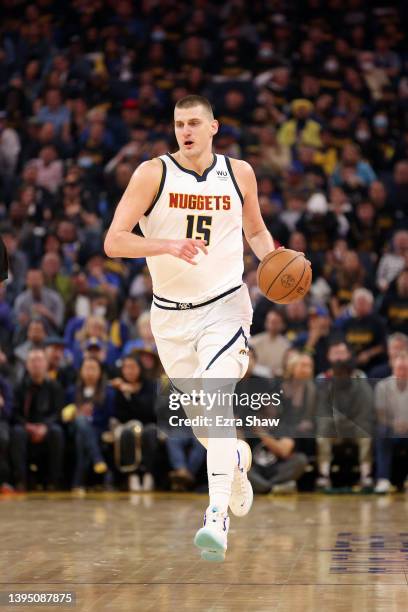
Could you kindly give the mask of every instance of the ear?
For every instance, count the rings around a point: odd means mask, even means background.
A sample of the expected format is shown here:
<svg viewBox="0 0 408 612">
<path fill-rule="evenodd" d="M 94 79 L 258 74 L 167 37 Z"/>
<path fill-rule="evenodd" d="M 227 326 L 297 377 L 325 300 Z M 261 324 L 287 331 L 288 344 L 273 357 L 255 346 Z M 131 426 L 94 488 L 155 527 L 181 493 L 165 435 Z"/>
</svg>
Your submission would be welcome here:
<svg viewBox="0 0 408 612">
<path fill-rule="evenodd" d="M 218 121 L 214 119 L 211 123 L 211 132 L 213 136 L 218 133 L 219 127 L 219 123 Z"/>
</svg>

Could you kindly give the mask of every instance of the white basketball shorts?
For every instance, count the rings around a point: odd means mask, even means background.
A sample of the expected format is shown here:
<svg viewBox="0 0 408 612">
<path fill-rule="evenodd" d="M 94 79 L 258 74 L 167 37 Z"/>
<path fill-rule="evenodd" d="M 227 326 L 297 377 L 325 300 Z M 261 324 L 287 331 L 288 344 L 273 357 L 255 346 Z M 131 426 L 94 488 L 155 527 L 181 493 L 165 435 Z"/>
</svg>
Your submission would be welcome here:
<svg viewBox="0 0 408 612">
<path fill-rule="evenodd" d="M 217 377 L 228 378 L 236 377 L 237 368 L 234 366 L 234 372 L 228 371 L 228 360 L 224 360 L 227 355 L 232 355 L 240 365 L 240 378 L 244 375 L 248 366 L 248 345 L 249 333 L 252 320 L 252 307 L 247 287 L 244 283 L 237 290 L 209 304 L 195 308 L 175 309 L 165 309 L 166 306 L 171 308 L 171 302 L 156 297 L 151 308 L 151 326 L 160 358 L 167 376 L 171 379 L 201 378 L 208 370 L 217 369 Z M 224 361 L 225 368 L 221 367 Z"/>
</svg>

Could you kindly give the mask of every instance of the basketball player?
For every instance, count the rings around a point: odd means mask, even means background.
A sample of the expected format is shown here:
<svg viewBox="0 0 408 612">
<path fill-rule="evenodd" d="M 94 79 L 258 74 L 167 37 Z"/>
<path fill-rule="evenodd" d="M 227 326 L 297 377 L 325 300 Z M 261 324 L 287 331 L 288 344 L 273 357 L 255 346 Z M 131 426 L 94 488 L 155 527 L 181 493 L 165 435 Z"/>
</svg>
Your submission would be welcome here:
<svg viewBox="0 0 408 612">
<path fill-rule="evenodd" d="M 212 153 L 212 141 L 219 127 L 207 98 L 194 95 L 178 100 L 174 112 L 175 134 L 179 148 L 177 152 L 144 162 L 136 169 L 118 206 L 105 240 L 105 253 L 111 257 L 146 258 L 153 282 L 153 302 L 151 312 L 151 324 L 159 355 L 166 373 L 171 380 L 193 378 L 232 379 L 239 380 L 246 372 L 248 361 L 247 341 L 252 317 L 252 309 L 246 285 L 242 283 L 243 265 L 243 231 L 252 250 L 260 260 L 274 249 L 274 242 L 263 221 L 259 208 L 255 175 L 248 163 Z M 233 436 L 199 439 L 207 448 L 207 465 L 210 502 L 205 514 L 203 527 L 196 533 L 195 544 L 200 548 L 202 559 L 219 561 L 224 559 L 227 546 L 228 508 L 239 517 L 247 514 L 252 504 L 253 494 L 247 475 L 251 462 L 250 446 Z M 138 222 L 145 237 L 131 233 Z"/>
</svg>

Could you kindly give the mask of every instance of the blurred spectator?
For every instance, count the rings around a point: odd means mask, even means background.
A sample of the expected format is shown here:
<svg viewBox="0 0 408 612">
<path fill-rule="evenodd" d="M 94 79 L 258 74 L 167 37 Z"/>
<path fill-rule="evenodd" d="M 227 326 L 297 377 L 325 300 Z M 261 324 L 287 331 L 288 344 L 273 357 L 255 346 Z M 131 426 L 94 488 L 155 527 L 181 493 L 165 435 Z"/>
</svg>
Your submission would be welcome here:
<svg viewBox="0 0 408 612">
<path fill-rule="evenodd" d="M 16 299 L 14 307 L 14 312 L 19 324 L 24 326 L 33 315 L 40 317 L 44 322 L 48 329 L 54 331 L 58 331 L 62 326 L 64 318 L 64 305 L 61 297 L 57 292 L 44 286 L 44 276 L 41 270 L 35 269 L 31 269 L 27 272 L 26 283 L 27 289 L 20 294 Z"/>
<path fill-rule="evenodd" d="M 335 246 L 336 247 L 333 251 L 333 270 L 328 280 L 332 291 L 332 296 L 330 301 L 332 313 L 335 318 L 342 317 L 352 299 L 353 291 L 364 286 L 370 286 L 369 277 L 361 262 L 358 254 L 354 251 L 343 249 L 343 245 L 338 241 Z"/>
<path fill-rule="evenodd" d="M 377 483 L 375 489 L 375 493 L 388 493 L 391 488 L 391 473 L 393 453 L 398 446 L 408 449 L 408 352 L 404 351 L 397 356 L 392 363 L 392 375 L 379 382 L 375 390 L 375 407 L 377 412 L 378 428 L 375 444 L 376 448 L 376 473 Z"/>
<path fill-rule="evenodd" d="M 350 245 L 359 252 L 370 253 L 375 252 L 377 246 L 380 238 L 380 233 L 377 221 L 375 208 L 373 203 L 368 200 L 363 200 L 358 203 L 352 216 L 348 236 L 348 240 Z"/>
<path fill-rule="evenodd" d="M 341 162 L 333 174 L 332 178 L 334 186 L 341 186 L 348 194 L 364 193 L 364 190 L 377 178 L 369 163 L 362 160 L 358 145 L 354 144 L 349 144 L 344 147 L 342 153 Z"/>
<path fill-rule="evenodd" d="M 145 377 L 140 360 L 135 356 L 128 356 L 123 359 L 121 367 L 120 376 L 110 381 L 111 386 L 115 389 L 114 398 L 114 424 L 115 456 L 119 470 L 129 472 L 129 489 L 133 491 L 140 490 L 152 490 L 154 486 L 154 475 L 156 468 L 157 449 L 158 445 L 156 418 L 154 407 L 156 391 L 155 384 Z M 127 459 L 126 464 L 123 466 L 123 457 Z"/>
<path fill-rule="evenodd" d="M 125 302 L 124 307 L 121 314 L 121 320 L 122 324 L 126 326 L 127 333 L 129 340 L 134 340 L 138 338 L 139 334 L 137 328 L 137 322 L 140 316 L 143 309 L 143 306 L 140 298 L 128 296 Z"/>
<path fill-rule="evenodd" d="M 60 132 L 69 125 L 70 117 L 70 111 L 63 103 L 61 93 L 58 89 L 49 89 L 45 95 L 45 104 L 39 110 L 37 117 L 41 123 L 52 123 L 57 131 Z"/>
<path fill-rule="evenodd" d="M 386 252 L 381 258 L 378 265 L 376 276 L 377 287 L 383 292 L 387 290 L 391 282 L 396 278 L 400 271 L 404 269 L 408 264 L 408 231 L 404 230 L 396 231 L 392 238 L 392 248 L 391 252 Z"/>
<path fill-rule="evenodd" d="M 274 491 L 277 492 L 291 490 L 296 490 L 296 481 L 301 477 L 305 470 L 308 463 L 307 457 L 303 453 L 295 452 L 295 441 L 290 437 L 275 438 L 272 433 L 266 430 L 259 430 L 256 437 L 248 438 L 252 451 L 252 467 L 248 475 L 248 477 L 255 493 L 266 494 Z"/>
<path fill-rule="evenodd" d="M 372 390 L 363 373 L 355 369 L 352 351 L 344 341 L 333 341 L 328 351 L 328 358 L 331 368 L 318 377 L 317 386 L 318 393 L 317 406 L 317 459 L 319 474 L 316 484 L 318 488 L 331 488 L 330 471 L 333 445 L 342 444 L 345 440 L 350 440 L 358 446 L 359 453 L 360 483 L 363 488 L 370 487 L 372 483 L 371 474 L 372 465 L 371 446 L 371 439 L 373 435 L 374 417 Z"/>
<path fill-rule="evenodd" d="M 98 360 L 102 363 L 106 362 L 107 365 L 113 365 L 117 356 L 116 348 L 109 339 L 108 329 L 108 325 L 106 320 L 103 316 L 91 315 L 86 320 L 82 320 L 82 325 L 76 333 L 74 342 L 71 346 L 73 354 L 74 366 L 79 367 L 83 359 L 86 351 L 98 350 Z"/>
<path fill-rule="evenodd" d="M 296 227 L 305 237 L 308 249 L 315 252 L 324 251 L 328 250 L 333 243 L 337 236 L 337 222 L 333 213 L 329 209 L 327 199 L 323 194 L 316 193 L 308 200 L 306 210 L 302 215 L 296 225 Z"/>
<path fill-rule="evenodd" d="M 4 110 L 0 110 L 0 174 L 4 180 L 8 180 L 12 179 L 17 167 L 18 158 L 21 148 L 19 136 L 15 129 L 7 126 L 7 114 Z"/>
<path fill-rule="evenodd" d="M 307 307 L 305 301 L 295 301 L 286 305 L 284 310 L 286 322 L 286 336 L 291 344 L 295 342 L 298 337 L 306 332 L 308 323 L 307 318 Z"/>
<path fill-rule="evenodd" d="M 375 365 L 381 363 L 385 348 L 385 340 L 386 334 L 384 320 L 373 311 L 374 301 L 372 293 L 364 288 L 354 290 L 352 298 L 352 314 L 342 325 L 345 339 L 352 349 L 355 355 L 357 365 L 367 372 L 371 368 Z"/>
<path fill-rule="evenodd" d="M 21 380 L 24 375 L 27 358 L 31 350 L 36 349 L 43 349 L 45 340 L 47 334 L 44 322 L 40 319 L 35 318 L 30 321 L 27 327 L 27 339 L 22 343 L 17 345 L 14 351 L 14 355 L 16 359 L 15 370 L 15 376 L 16 380 Z"/>
<path fill-rule="evenodd" d="M 34 453 L 38 456 L 39 451 L 47 456 L 48 488 L 58 489 L 60 484 L 64 446 L 63 432 L 59 423 L 63 402 L 63 392 L 58 383 L 47 379 L 47 363 L 44 351 L 40 349 L 32 349 L 28 355 L 26 364 L 27 370 L 27 377 L 15 388 L 15 404 L 12 419 L 14 423 L 11 436 L 11 456 L 14 475 L 14 481 L 18 490 L 25 490 L 27 486 L 27 477 L 28 459 Z"/>
<path fill-rule="evenodd" d="M 391 233 L 394 225 L 394 213 L 391 202 L 389 202 L 387 192 L 384 183 L 377 181 L 373 181 L 370 186 L 369 191 L 369 197 L 375 208 L 379 237 L 381 248 L 383 248 Z"/>
<path fill-rule="evenodd" d="M 392 375 L 392 365 L 395 360 L 400 354 L 408 351 L 408 336 L 400 332 L 395 332 L 387 337 L 387 361 L 372 368 L 369 373 L 369 376 L 375 383 L 377 379 L 385 378 Z"/>
<path fill-rule="evenodd" d="M 380 312 L 387 322 L 388 328 L 390 332 L 401 332 L 408 335 L 408 267 L 405 267 L 398 275 L 389 287 L 384 297 L 381 307 Z"/>
<path fill-rule="evenodd" d="M 79 372 L 79 378 L 75 387 L 70 390 L 67 400 L 73 402 L 64 408 L 64 422 L 72 422 L 74 431 L 75 449 L 75 465 L 72 484 L 73 490 L 80 489 L 84 486 L 89 465 L 91 464 L 96 474 L 103 474 L 107 472 L 107 465 L 103 458 L 101 442 L 102 433 L 108 429 L 109 420 L 113 414 L 113 390 L 108 387 L 100 363 L 92 357 L 85 357 Z"/>
<path fill-rule="evenodd" d="M 283 357 L 290 345 L 289 341 L 282 333 L 285 327 L 283 315 L 279 311 L 271 310 L 266 314 L 265 325 L 265 332 L 263 332 L 251 337 L 250 343 L 256 352 L 257 360 L 257 364 L 268 369 L 268 376 L 272 377 L 282 374 Z"/>
<path fill-rule="evenodd" d="M 309 308 L 308 331 L 304 334 L 300 334 L 292 344 L 293 347 L 310 355 L 313 360 L 313 365 L 316 375 L 328 369 L 327 354 L 329 343 L 329 337 L 331 329 L 331 321 L 329 312 L 325 306 L 318 306 Z"/>
<path fill-rule="evenodd" d="M 62 298 L 65 304 L 71 299 L 72 286 L 71 278 L 68 275 L 63 273 L 62 268 L 62 262 L 60 257 L 57 253 L 49 252 L 44 255 L 41 262 L 41 268 L 44 278 L 44 283 L 46 287 L 58 293 Z"/>
<path fill-rule="evenodd" d="M 44 348 L 48 366 L 47 376 L 51 380 L 55 380 L 60 384 L 63 389 L 67 389 L 75 384 L 77 373 L 72 364 L 71 356 L 67 354 L 65 350 L 66 344 L 63 338 L 55 336 L 51 336 L 45 339 Z"/>
<path fill-rule="evenodd" d="M 32 166 L 37 170 L 37 177 L 36 184 L 41 187 L 48 190 L 52 194 L 56 194 L 62 182 L 63 174 L 63 163 L 58 157 L 57 151 L 54 145 L 49 144 L 40 149 L 38 158 L 31 162 Z"/>
<path fill-rule="evenodd" d="M 294 352 L 288 357 L 283 375 L 282 389 L 283 393 L 282 395 L 280 424 L 291 438 L 313 437 L 314 433 L 315 423 L 316 389 L 313 379 L 314 365 L 312 358 L 307 354 Z"/>
<path fill-rule="evenodd" d="M 291 110 L 293 117 L 284 122 L 281 127 L 278 134 L 278 141 L 283 146 L 291 147 L 295 144 L 303 144 L 318 148 L 321 144 L 320 137 L 320 125 L 311 117 L 313 110 L 313 104 L 308 99 L 295 99 L 291 105 Z"/>
</svg>

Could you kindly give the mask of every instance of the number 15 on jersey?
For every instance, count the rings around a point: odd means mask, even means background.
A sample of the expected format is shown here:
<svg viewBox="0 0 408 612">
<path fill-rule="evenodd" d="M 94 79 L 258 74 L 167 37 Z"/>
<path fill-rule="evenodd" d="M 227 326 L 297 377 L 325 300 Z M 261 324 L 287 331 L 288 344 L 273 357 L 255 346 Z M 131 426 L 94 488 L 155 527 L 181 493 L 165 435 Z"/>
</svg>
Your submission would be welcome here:
<svg viewBox="0 0 408 612">
<path fill-rule="evenodd" d="M 189 238 L 203 240 L 205 241 L 208 247 L 210 240 L 212 217 L 211 216 L 197 215 L 187 215 L 187 226 L 186 237 Z"/>
</svg>

